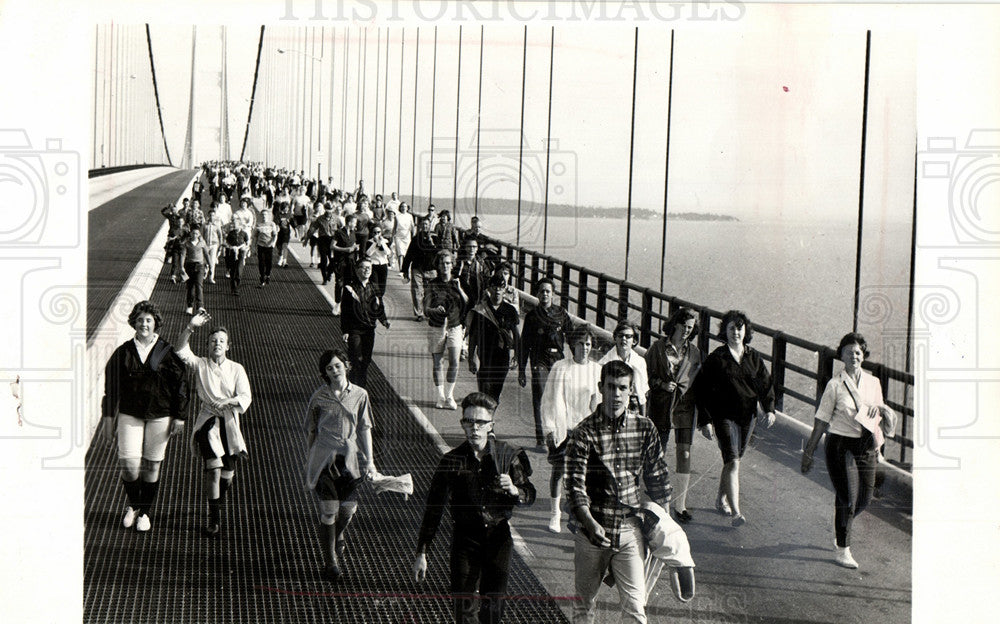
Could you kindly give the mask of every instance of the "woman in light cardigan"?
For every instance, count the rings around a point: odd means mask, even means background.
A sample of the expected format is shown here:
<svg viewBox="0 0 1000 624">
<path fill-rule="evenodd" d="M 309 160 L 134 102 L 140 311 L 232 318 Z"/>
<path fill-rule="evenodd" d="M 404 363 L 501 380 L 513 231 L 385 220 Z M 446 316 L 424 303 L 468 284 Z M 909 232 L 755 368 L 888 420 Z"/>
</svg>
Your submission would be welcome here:
<svg viewBox="0 0 1000 624">
<path fill-rule="evenodd" d="M 552 367 L 548 375 L 541 399 L 542 429 L 548 450 L 548 461 L 553 465 L 550 479 L 551 515 L 548 527 L 551 532 L 561 532 L 561 511 L 559 506 L 562 490 L 566 444 L 569 432 L 594 411 L 600 401 L 599 386 L 601 366 L 589 358 L 594 336 L 588 326 L 573 328 L 566 336 L 573 353 L 572 357 L 559 360 Z"/>
<path fill-rule="evenodd" d="M 880 380 L 860 368 L 870 352 L 862 334 L 851 332 L 843 337 L 838 348 L 838 354 L 845 367 L 843 371 L 828 382 L 815 415 L 814 427 L 803 454 L 801 469 L 804 474 L 811 469 L 814 452 L 823 434 L 827 435 L 825 450 L 827 467 L 835 492 L 836 564 L 853 569 L 859 567 L 850 550 L 850 538 L 853 519 L 867 507 L 871 500 L 875 485 L 878 450 L 886 437 L 891 436 L 895 427 L 896 415 L 884 402 Z"/>
</svg>

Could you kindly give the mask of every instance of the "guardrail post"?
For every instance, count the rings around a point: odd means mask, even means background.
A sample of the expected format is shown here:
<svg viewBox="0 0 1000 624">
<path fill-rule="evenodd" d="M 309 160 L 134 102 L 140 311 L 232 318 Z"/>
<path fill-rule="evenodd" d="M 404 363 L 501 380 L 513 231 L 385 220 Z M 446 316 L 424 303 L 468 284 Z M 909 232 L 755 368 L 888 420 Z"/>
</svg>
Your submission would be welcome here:
<svg viewBox="0 0 1000 624">
<path fill-rule="evenodd" d="M 652 314 L 653 294 L 648 288 L 643 290 L 642 295 L 640 330 L 639 344 L 644 348 L 648 348 L 651 344 Z"/>
<path fill-rule="evenodd" d="M 517 286 L 517 288 L 523 290 L 524 286 L 524 276 L 526 261 L 526 255 L 524 249 L 518 249 L 517 254 L 517 262 L 514 268 Z"/>
<path fill-rule="evenodd" d="M 629 306 L 629 288 L 624 284 L 619 284 L 618 301 L 618 306 L 616 318 L 616 321 L 620 322 L 628 318 Z"/>
<path fill-rule="evenodd" d="M 818 354 L 816 395 L 816 404 L 819 405 L 823 393 L 827 384 L 833 375 L 833 364 L 836 354 L 834 350 L 828 347 L 823 347 Z"/>
<path fill-rule="evenodd" d="M 597 327 L 604 328 L 605 324 L 605 314 L 607 295 L 607 282 L 605 277 L 602 273 L 598 278 L 596 309 L 596 315 L 595 324 Z"/>
<path fill-rule="evenodd" d="M 555 276 L 555 260 L 550 257 L 546 261 L 546 266 L 545 275 L 549 280 L 554 280 Z"/>
<path fill-rule="evenodd" d="M 709 352 L 709 347 L 710 343 L 709 338 L 711 330 L 711 316 L 706 308 L 701 308 L 699 311 L 699 320 L 700 334 L 698 337 L 698 345 L 700 349 L 706 357 Z"/>
<path fill-rule="evenodd" d="M 589 274 L 584 270 L 579 271 L 579 282 L 577 304 L 577 315 L 586 322 L 588 309 L 587 304 L 589 293 L 588 278 Z M 564 303 L 564 307 L 568 309 L 568 305 Z"/>
<path fill-rule="evenodd" d="M 787 344 L 784 334 L 779 331 L 772 336 L 772 369 L 771 373 L 775 392 L 776 406 L 777 409 L 783 411 L 783 400 L 785 384 L 785 367 Z"/>
<path fill-rule="evenodd" d="M 533 252 L 530 265 L 531 267 L 531 283 L 532 285 L 536 284 L 539 278 L 539 256 Z"/>
<path fill-rule="evenodd" d="M 561 305 L 566 309 L 569 310 L 571 300 L 569 295 L 570 277 L 570 267 L 566 264 L 562 264 L 561 269 L 560 298 Z"/>
</svg>

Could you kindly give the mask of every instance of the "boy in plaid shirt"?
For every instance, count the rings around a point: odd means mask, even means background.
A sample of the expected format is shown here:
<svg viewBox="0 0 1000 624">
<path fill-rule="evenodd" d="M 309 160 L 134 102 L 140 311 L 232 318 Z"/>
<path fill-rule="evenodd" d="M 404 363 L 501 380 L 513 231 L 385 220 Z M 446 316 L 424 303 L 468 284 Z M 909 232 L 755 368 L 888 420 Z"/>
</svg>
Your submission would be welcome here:
<svg viewBox="0 0 1000 624">
<path fill-rule="evenodd" d="M 572 513 L 569 527 L 575 534 L 575 584 L 579 599 L 574 608 L 574 623 L 592 623 L 598 590 L 609 568 L 613 573 L 626 621 L 645 623 L 645 588 L 642 549 L 641 523 L 637 515 L 640 507 L 639 474 L 651 499 L 665 507 L 669 502 L 671 489 L 655 426 L 649 419 L 627 410 L 633 383 L 633 369 L 622 361 L 612 361 L 602 366 L 600 381 L 601 403 L 595 412 L 581 422 L 569 437 L 566 452 L 566 485 Z"/>
</svg>

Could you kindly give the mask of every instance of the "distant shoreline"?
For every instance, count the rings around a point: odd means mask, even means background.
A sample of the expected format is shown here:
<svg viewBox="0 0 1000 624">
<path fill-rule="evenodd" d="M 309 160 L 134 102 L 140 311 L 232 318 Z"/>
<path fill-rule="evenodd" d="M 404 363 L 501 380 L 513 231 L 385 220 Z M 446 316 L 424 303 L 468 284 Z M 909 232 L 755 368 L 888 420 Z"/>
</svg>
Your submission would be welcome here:
<svg viewBox="0 0 1000 624">
<path fill-rule="evenodd" d="M 614 219 L 624 217 L 626 208 L 607 208 L 591 206 L 575 206 L 564 204 L 548 205 L 547 214 L 551 217 L 573 217 Z M 481 198 L 478 203 L 477 213 L 485 215 L 513 215 L 518 213 L 517 201 L 513 200 Z M 694 221 L 712 221 L 737 222 L 741 220 L 734 216 L 721 214 L 685 211 L 681 212 L 668 212 L 667 220 Z M 656 220 L 662 219 L 662 212 L 641 208 L 632 208 L 633 219 Z M 542 213 L 544 205 L 531 201 L 521 201 L 521 216 L 536 216 Z M 462 198 L 458 203 L 467 206 L 475 203 L 474 198 Z M 443 205 L 438 205 L 439 209 L 446 207 Z"/>
</svg>

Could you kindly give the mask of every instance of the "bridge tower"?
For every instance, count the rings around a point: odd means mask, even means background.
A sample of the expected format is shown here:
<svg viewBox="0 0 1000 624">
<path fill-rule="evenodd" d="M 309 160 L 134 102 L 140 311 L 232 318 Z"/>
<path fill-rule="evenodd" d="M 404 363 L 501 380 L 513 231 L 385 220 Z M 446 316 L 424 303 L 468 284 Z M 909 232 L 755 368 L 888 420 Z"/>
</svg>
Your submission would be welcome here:
<svg viewBox="0 0 1000 624">
<path fill-rule="evenodd" d="M 181 168 L 196 168 L 202 161 L 214 159 L 226 160 L 231 158 L 228 112 L 227 26 L 202 28 L 200 34 L 197 26 L 192 26 L 191 73 L 188 120 Z"/>
</svg>

